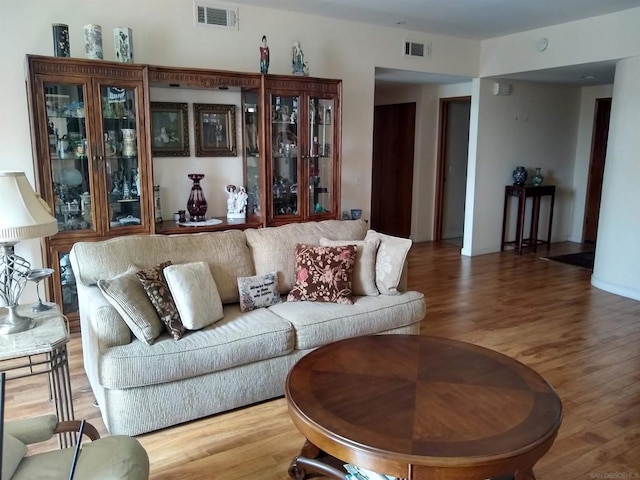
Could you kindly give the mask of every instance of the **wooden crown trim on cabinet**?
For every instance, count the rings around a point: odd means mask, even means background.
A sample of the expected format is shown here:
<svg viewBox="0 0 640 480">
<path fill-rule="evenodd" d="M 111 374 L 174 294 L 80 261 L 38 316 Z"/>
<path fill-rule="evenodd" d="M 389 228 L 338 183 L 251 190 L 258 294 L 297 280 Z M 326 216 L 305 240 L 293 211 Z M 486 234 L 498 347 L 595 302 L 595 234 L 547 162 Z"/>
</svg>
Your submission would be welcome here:
<svg viewBox="0 0 640 480">
<path fill-rule="evenodd" d="M 30 72 L 35 75 L 40 74 L 65 75 L 106 77 L 135 80 L 142 80 L 144 76 L 144 65 L 138 64 L 129 64 L 99 60 L 64 58 L 64 63 L 55 61 L 56 57 L 52 57 L 28 55 Z"/>
<path fill-rule="evenodd" d="M 205 88 L 234 87 L 254 89 L 260 88 L 261 84 L 261 75 L 257 74 L 201 69 L 189 68 L 186 69 L 175 67 L 149 66 L 149 81 L 153 84 L 163 84 L 167 86 L 176 86 L 192 88 Z"/>
</svg>

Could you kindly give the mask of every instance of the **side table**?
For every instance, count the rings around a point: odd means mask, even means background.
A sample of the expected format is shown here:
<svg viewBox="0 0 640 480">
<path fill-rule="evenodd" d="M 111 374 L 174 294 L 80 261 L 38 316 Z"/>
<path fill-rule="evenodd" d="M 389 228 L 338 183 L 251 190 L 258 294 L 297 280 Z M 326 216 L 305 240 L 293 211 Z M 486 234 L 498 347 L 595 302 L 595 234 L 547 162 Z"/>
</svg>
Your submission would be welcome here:
<svg viewBox="0 0 640 480">
<path fill-rule="evenodd" d="M 42 374 L 48 374 L 50 399 L 54 402 L 56 415 L 60 421 L 74 420 L 74 415 L 68 363 L 67 346 L 69 339 L 69 333 L 65 318 L 61 313 L 58 306 L 54 304 L 48 304 L 54 308 L 43 312 L 31 312 L 31 305 L 20 305 L 17 310 L 20 315 L 32 317 L 36 324 L 34 328 L 24 332 L 0 336 L 0 371 L 7 372 L 7 381 Z M 75 443 L 76 433 L 67 433 L 59 436 L 60 447 L 67 447 Z"/>
<path fill-rule="evenodd" d="M 535 253 L 538 244 L 545 244 L 549 247 L 551 240 L 551 236 L 553 213 L 555 198 L 555 186 L 513 185 L 506 185 L 505 190 L 501 244 L 501 251 L 503 251 L 506 245 L 513 244 L 518 253 L 522 254 L 523 244 L 532 247 Z M 542 196 L 550 196 L 551 200 L 549 218 L 547 238 L 546 241 L 538 240 L 538 223 L 540 211 L 540 205 Z M 507 216 L 509 200 L 512 197 L 518 197 L 518 206 L 516 228 L 516 236 L 515 241 L 505 241 Z M 526 203 L 526 198 L 532 198 L 533 205 L 532 206 L 530 230 L 528 239 L 524 239 L 524 227 Z"/>
</svg>

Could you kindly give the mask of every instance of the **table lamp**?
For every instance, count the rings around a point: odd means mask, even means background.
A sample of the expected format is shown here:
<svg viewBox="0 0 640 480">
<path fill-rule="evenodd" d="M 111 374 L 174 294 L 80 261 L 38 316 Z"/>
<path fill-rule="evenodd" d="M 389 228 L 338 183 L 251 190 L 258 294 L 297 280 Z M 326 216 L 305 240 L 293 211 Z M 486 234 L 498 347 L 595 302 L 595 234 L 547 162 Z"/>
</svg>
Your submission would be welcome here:
<svg viewBox="0 0 640 480">
<path fill-rule="evenodd" d="M 0 172 L 0 197 L 3 201 L 3 207 L 0 211 L 0 298 L 6 306 L 6 313 L 0 315 L 0 334 L 4 335 L 26 331 L 34 326 L 34 322 L 32 318 L 19 315 L 16 310 L 19 299 L 25 287 L 31 266 L 28 261 L 14 253 L 14 245 L 22 240 L 53 235 L 57 232 L 57 221 L 50 213 L 47 205 L 34 191 L 23 172 L 6 172 Z"/>
</svg>

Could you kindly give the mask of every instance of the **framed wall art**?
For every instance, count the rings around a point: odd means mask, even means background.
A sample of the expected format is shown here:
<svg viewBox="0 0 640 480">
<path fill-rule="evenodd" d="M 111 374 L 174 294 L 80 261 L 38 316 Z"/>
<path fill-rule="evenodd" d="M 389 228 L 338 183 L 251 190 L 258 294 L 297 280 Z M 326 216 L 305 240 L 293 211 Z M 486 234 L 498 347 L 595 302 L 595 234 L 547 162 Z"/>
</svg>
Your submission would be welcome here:
<svg viewBox="0 0 640 480">
<path fill-rule="evenodd" d="M 151 102 L 152 142 L 152 152 L 153 156 L 164 157 L 171 157 L 190 156 L 188 128 L 188 103 L 160 102 Z"/>
<path fill-rule="evenodd" d="M 195 155 L 201 157 L 237 157 L 235 115 L 235 105 L 209 104 L 193 103 L 194 117 L 194 123 L 196 150 Z"/>
</svg>

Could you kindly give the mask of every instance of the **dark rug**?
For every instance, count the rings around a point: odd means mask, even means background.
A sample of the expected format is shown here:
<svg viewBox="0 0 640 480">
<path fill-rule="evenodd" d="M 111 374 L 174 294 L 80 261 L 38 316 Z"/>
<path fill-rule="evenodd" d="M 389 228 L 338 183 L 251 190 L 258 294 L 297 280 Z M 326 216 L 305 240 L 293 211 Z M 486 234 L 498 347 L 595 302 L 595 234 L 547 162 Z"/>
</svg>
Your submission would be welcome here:
<svg viewBox="0 0 640 480">
<path fill-rule="evenodd" d="M 594 263 L 594 251 L 590 251 L 586 252 L 583 252 L 571 254 L 559 255 L 557 256 L 545 257 L 549 260 L 565 263 L 585 268 L 592 270 Z"/>
</svg>

